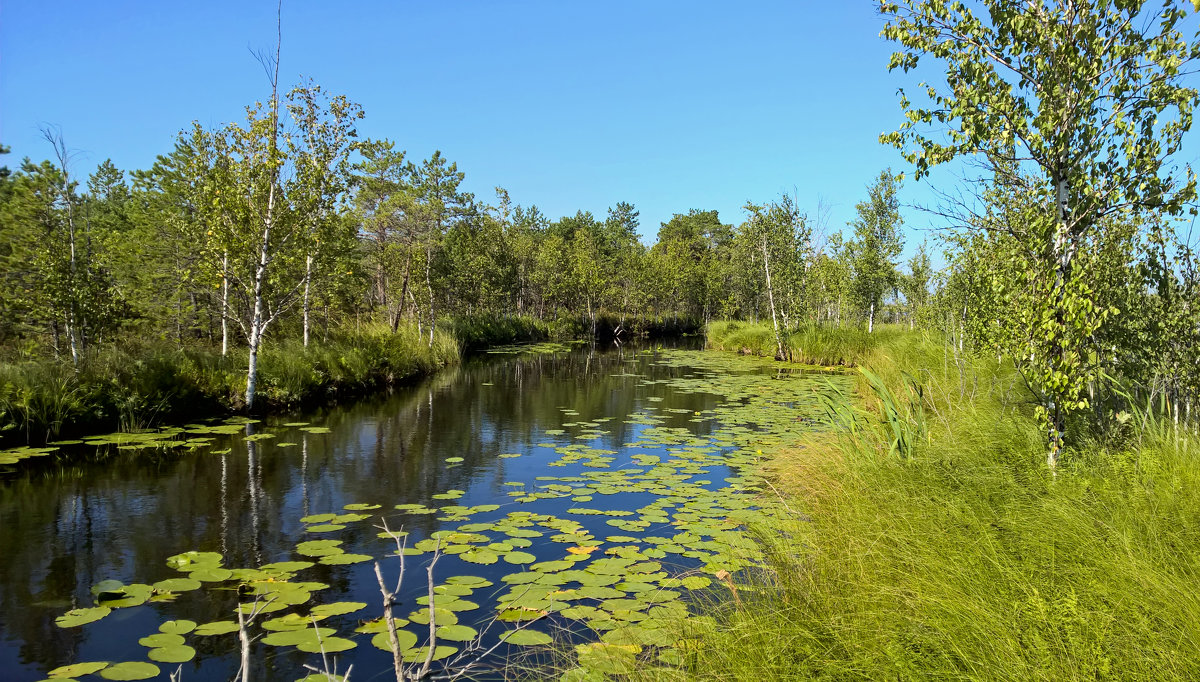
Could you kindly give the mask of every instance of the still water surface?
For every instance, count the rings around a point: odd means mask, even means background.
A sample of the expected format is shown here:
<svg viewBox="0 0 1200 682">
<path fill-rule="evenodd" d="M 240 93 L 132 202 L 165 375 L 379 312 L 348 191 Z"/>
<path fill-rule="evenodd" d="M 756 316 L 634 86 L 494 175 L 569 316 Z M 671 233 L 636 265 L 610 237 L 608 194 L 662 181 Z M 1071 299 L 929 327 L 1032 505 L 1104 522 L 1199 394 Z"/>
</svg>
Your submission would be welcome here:
<svg viewBox="0 0 1200 682">
<path fill-rule="evenodd" d="M 713 412 L 729 400 L 704 382 L 714 371 L 690 360 L 711 354 L 653 348 L 487 356 L 382 397 L 308 414 L 274 418 L 190 453 L 111 450 L 86 463 L 63 465 L 44 462 L 0 475 L 0 680 L 39 680 L 52 668 L 80 661 L 147 661 L 147 648 L 137 643 L 167 619 L 229 620 L 237 595 L 232 589 L 185 591 L 172 601 L 117 609 L 99 622 L 63 629 L 53 621 L 69 609 L 94 605 L 91 586 L 103 580 L 148 584 L 180 575 L 165 558 L 189 550 L 220 552 L 227 567 L 249 567 L 297 559 L 297 542 L 336 537 L 345 551 L 384 556 L 388 543 L 376 537 L 382 512 L 390 527 L 406 529 L 410 545 L 438 530 L 500 519 L 517 510 L 574 520 L 576 535 L 596 540 L 626 536 L 610 516 L 573 514 L 574 509 L 639 510 L 664 498 L 663 486 L 602 490 L 594 496 L 545 493 L 546 488 L 605 469 L 631 469 L 692 448 L 710 458 L 702 469 L 679 464 L 695 489 L 724 489 L 737 472 L 711 459 L 733 449 L 730 440 L 708 440 L 722 422 Z M 327 584 L 314 600 L 366 602 L 366 610 L 336 618 L 339 636 L 353 637 L 358 646 L 337 656 L 341 670 L 353 663 L 355 680 L 389 679 L 391 656 L 370 645 L 370 635 L 353 635 L 355 624 L 380 616 L 380 596 L 371 561 L 349 565 L 314 565 L 296 579 Z M 439 579 L 460 574 L 481 577 L 495 585 L 465 598 L 483 605 L 475 612 L 459 612 L 459 622 L 482 628 L 496 613 L 493 593 L 506 587 L 500 578 L 529 567 L 502 561 L 479 565 L 445 554 L 435 568 Z M 197 656 L 182 665 L 182 680 L 228 680 L 237 673 L 237 635 L 187 638 Z M 303 665 L 319 658 L 295 650 L 257 645 L 254 651 L 256 680 L 293 680 L 305 676 Z M 382 504 L 372 518 L 335 532 L 312 533 L 301 519 L 356 503 Z M 426 588 L 417 569 L 429 560 L 411 556 L 397 617 L 406 617 Z M 390 511 L 403 505 L 484 507 L 468 519 Z M 518 549 L 542 561 L 563 559 L 564 544 L 543 534 Z M 676 575 L 701 567 L 704 553 L 662 559 L 663 571 Z M 654 523 L 638 533 L 670 536 L 679 529 Z M 802 422 L 814 408 L 786 403 Z M 395 575 L 394 556 L 383 564 L 389 578 Z M 538 624 L 571 638 L 570 628 Z M 270 439 L 247 441 L 245 434 L 270 433 Z M 448 491 L 463 491 L 457 499 L 433 498 Z M 161 663 L 162 679 L 178 666 Z M 642 512 L 650 520 L 664 511 Z"/>
</svg>

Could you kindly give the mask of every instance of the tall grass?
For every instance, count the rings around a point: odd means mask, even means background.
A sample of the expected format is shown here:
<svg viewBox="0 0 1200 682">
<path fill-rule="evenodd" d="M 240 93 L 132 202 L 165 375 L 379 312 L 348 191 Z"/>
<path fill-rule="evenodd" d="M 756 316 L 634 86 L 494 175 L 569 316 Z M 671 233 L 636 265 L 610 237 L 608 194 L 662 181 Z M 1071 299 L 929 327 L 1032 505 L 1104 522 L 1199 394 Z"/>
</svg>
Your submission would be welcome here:
<svg viewBox="0 0 1200 682">
<path fill-rule="evenodd" d="M 692 679 L 1194 679 L 1200 676 L 1200 450 L 1198 436 L 1155 421 L 1148 428 L 1077 446 L 1055 477 L 1046 472 L 1041 436 L 1020 382 L 1009 369 L 987 359 L 957 356 L 940 338 L 899 333 L 861 359 L 878 383 L 865 374 L 856 388 L 855 429 L 814 438 L 802 448 L 775 453 L 768 472 L 809 520 L 789 519 L 756 530 L 767 553 L 766 569 L 754 579 L 762 587 L 736 603 L 713 603 L 722 625 L 690 654 L 686 676 Z M 893 420 L 913 420 L 918 411 L 925 423 L 906 458 L 895 452 Z"/>
<path fill-rule="evenodd" d="M 876 348 L 902 334 L 899 327 L 880 327 L 874 334 L 857 327 L 808 326 L 784 333 L 784 351 L 788 360 L 805 364 L 832 366 L 840 365 L 854 366 Z M 767 357 L 778 355 L 772 325 L 732 321 L 709 322 L 706 331 L 708 344 L 711 348 Z"/>
<path fill-rule="evenodd" d="M 135 429 L 166 421 L 242 410 L 247 362 L 245 349 L 234 349 L 226 357 L 209 347 L 185 347 L 127 339 L 87 353 L 77 370 L 68 363 L 45 360 L 27 360 L 0 364 L 0 440 L 15 442 L 38 442 L 87 432 Z M 305 347 L 297 341 L 283 340 L 266 344 L 259 360 L 259 403 L 264 410 L 285 408 L 347 396 L 408 380 L 459 360 L 458 342 L 448 330 L 435 334 L 433 346 L 414 328 L 402 327 L 395 333 L 383 326 L 333 332 L 327 340 Z"/>
</svg>

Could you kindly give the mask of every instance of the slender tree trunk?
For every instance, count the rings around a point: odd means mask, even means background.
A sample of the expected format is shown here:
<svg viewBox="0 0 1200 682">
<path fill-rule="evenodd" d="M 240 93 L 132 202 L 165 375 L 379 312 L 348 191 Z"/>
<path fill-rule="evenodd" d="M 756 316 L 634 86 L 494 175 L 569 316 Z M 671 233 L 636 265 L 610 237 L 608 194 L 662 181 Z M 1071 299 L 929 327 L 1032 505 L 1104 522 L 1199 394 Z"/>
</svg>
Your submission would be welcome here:
<svg viewBox="0 0 1200 682">
<path fill-rule="evenodd" d="M 222 281 L 221 302 L 221 356 L 226 356 L 228 352 L 228 331 L 229 309 L 229 281 L 228 277 L 229 257 L 227 250 L 223 252 L 221 277 Z"/>
<path fill-rule="evenodd" d="M 1069 231 L 1068 180 L 1064 177 L 1056 180 L 1057 204 L 1057 222 L 1054 235 L 1053 251 L 1056 261 L 1054 289 L 1054 315 L 1057 334 L 1051 345 L 1051 372 L 1059 373 L 1065 364 L 1066 347 L 1062 337 L 1066 330 L 1065 309 L 1065 291 L 1074 254 L 1073 246 L 1068 244 Z M 1055 470 L 1061 454 L 1065 432 L 1065 413 L 1060 397 L 1051 395 L 1048 407 L 1049 418 L 1047 463 L 1051 470 Z"/>
<path fill-rule="evenodd" d="M 782 360 L 784 356 L 782 339 L 777 318 L 769 262 L 769 254 L 765 238 L 762 244 L 762 251 L 767 290 L 777 348 L 777 358 Z"/>
<path fill-rule="evenodd" d="M 392 318 L 391 325 L 393 333 L 396 333 L 406 304 L 406 297 L 410 294 L 409 289 L 411 266 L 411 253 L 406 260 L 402 284 L 402 290 L 395 310 L 392 314 Z"/>
<path fill-rule="evenodd" d="M 426 281 L 429 298 L 429 311 L 430 319 L 428 343 L 428 347 L 432 349 L 436 325 L 436 320 L 434 300 L 434 294 L 431 282 L 431 251 L 427 247 L 426 252 Z"/>
<path fill-rule="evenodd" d="M 875 305 L 874 301 L 872 301 L 869 308 L 869 317 L 868 332 L 873 334 L 873 325 L 875 310 Z"/>
<path fill-rule="evenodd" d="M 310 333 L 310 292 L 312 272 L 312 267 L 314 258 L 311 253 L 306 256 L 306 273 L 305 275 L 302 308 L 303 324 L 303 345 L 306 349 L 309 345 Z"/>
<path fill-rule="evenodd" d="M 264 299 L 264 293 L 270 256 L 270 240 L 274 219 L 274 211 L 278 186 L 278 81 L 279 59 L 281 47 L 281 26 L 277 15 L 277 30 L 280 34 L 278 39 L 272 81 L 271 120 L 270 147 L 268 159 L 270 165 L 268 194 L 263 230 L 259 247 L 259 257 L 255 272 L 253 295 L 253 308 L 248 342 L 249 352 L 247 381 L 245 399 L 247 412 L 253 408 L 256 391 L 258 355 L 266 325 Z M 281 11 L 281 1 L 277 13 Z"/>
</svg>

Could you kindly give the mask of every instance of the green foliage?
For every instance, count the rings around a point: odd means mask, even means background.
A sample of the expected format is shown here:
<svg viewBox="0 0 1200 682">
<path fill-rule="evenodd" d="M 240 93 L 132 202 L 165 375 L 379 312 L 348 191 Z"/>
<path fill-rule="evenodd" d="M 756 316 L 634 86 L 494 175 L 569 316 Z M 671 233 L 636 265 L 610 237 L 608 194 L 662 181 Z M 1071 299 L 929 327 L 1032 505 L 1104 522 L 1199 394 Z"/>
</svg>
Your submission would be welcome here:
<svg viewBox="0 0 1200 682">
<path fill-rule="evenodd" d="M 967 154 L 981 160 L 991 184 L 984 193 L 985 213 L 971 216 L 975 228 L 989 232 L 988 246 L 1001 262 L 994 277 L 985 280 L 1003 309 L 1014 314 L 1018 327 L 996 324 L 1000 336 L 1024 335 L 1027 342 L 998 345 L 1021 366 L 1023 376 L 1042 399 L 1039 413 L 1047 429 L 1050 467 L 1059 460 L 1066 420 L 1091 405 L 1085 390 L 1099 375 L 1088 341 L 1103 333 L 1108 319 L 1119 311 L 1098 304 L 1097 289 L 1088 283 L 1089 247 L 1117 224 L 1136 225 L 1146 217 L 1179 215 L 1196 195 L 1196 179 L 1188 172 L 1181 176 L 1170 165 L 1190 128 L 1200 92 L 1183 80 L 1200 53 L 1200 38 L 1185 38 L 1181 28 L 1187 10 L 1172 2 L 1150 10 L 1140 2 L 1098 1 L 1019 4 L 990 0 L 974 5 L 921 0 L 883 1 L 879 6 L 889 21 L 881 35 L 900 44 L 888 67 L 908 71 L 932 59 L 945 68 L 944 85 L 929 84 L 919 103 L 900 90 L 906 122 L 880 139 L 902 150 L 921 178 L 931 167 Z M 1106 253 L 1121 262 L 1129 253 Z"/>
<path fill-rule="evenodd" d="M 1137 442 L 1092 442 L 1068 452 L 1055 478 L 1042 465 L 1042 434 L 1021 381 L 1012 368 L 983 357 L 954 356 L 943 337 L 896 333 L 864 362 L 875 378 L 864 377 L 858 409 L 869 415 L 877 411 L 876 382 L 903 402 L 911 377 L 921 377 L 928 437 L 915 439 L 911 457 L 903 461 L 889 455 L 890 428 L 839 440 L 814 439 L 799 448 L 773 448 L 768 468 L 791 508 L 804 513 L 804 521 L 782 517 L 756 529 L 768 564 L 736 601 L 727 596 L 705 606 L 719 621 L 716 629 L 697 643 L 687 658 L 686 679 L 912 678 L 917 679 L 1193 679 L 1200 670 L 1200 660 L 1191 653 L 1200 639 L 1200 602 L 1187 596 L 1199 565 L 1193 548 L 1200 539 L 1195 510 L 1200 507 L 1200 440 L 1166 420 L 1151 420 Z"/>
<path fill-rule="evenodd" d="M 904 241 L 899 229 L 902 223 L 899 211 L 899 180 L 888 170 L 884 170 L 870 188 L 868 200 L 855 205 L 859 217 L 850 223 L 854 230 L 854 239 L 846 245 L 852 272 L 851 286 L 863 309 L 867 311 L 868 331 L 873 331 L 876 313 L 881 308 L 885 294 L 898 292 L 901 282 L 896 261 L 903 248 Z"/>
</svg>

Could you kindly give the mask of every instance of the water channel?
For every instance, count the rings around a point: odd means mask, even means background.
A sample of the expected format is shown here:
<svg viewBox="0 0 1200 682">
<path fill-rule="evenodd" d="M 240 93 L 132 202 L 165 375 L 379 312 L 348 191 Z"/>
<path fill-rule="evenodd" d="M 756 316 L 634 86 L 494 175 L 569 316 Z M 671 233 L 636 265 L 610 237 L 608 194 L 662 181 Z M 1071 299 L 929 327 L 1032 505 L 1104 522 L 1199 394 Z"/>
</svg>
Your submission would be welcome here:
<svg viewBox="0 0 1200 682">
<path fill-rule="evenodd" d="M 323 659 L 288 637 L 320 616 L 318 635 L 355 681 L 392 679 L 392 654 L 371 644 L 381 630 L 381 596 L 372 559 L 377 559 L 390 587 L 400 568 L 393 540 L 380 537 L 381 525 L 405 533 L 406 571 L 395 613 L 404 643 L 423 647 L 428 633 L 426 566 L 435 555 L 437 666 L 475 664 L 480 672 L 529 659 L 541 637 L 520 635 L 503 645 L 513 630 L 552 634 L 558 641 L 603 641 L 637 645 L 637 651 L 670 648 L 665 633 L 679 633 L 692 591 L 726 589 L 713 574 L 726 567 L 734 574 L 754 561 L 754 548 L 743 527 L 776 512 L 746 468 L 763 442 L 777 443 L 821 427 L 818 394 L 847 384 L 847 378 L 818 372 L 781 372 L 773 363 L 675 346 L 616 349 L 534 350 L 486 355 L 386 395 L 347 405 L 247 424 L 205 423 L 172 438 L 197 438 L 190 448 L 103 446 L 83 460 L 45 457 L 0 471 L 0 680 L 37 681 L 56 668 L 80 662 L 137 662 L 126 679 L 153 664 L 159 680 L 178 670 L 185 681 L 231 680 L 240 667 L 238 633 L 229 630 L 239 603 L 271 604 L 254 618 L 253 680 L 301 679 Z M 83 668 L 80 679 L 103 679 L 104 670 Z M 60 620 L 77 608 L 80 624 Z M 107 613 L 93 620 L 98 603 Z"/>
</svg>

